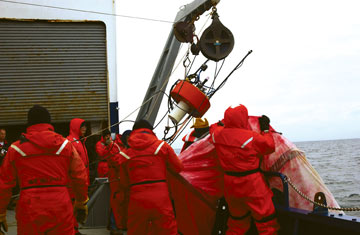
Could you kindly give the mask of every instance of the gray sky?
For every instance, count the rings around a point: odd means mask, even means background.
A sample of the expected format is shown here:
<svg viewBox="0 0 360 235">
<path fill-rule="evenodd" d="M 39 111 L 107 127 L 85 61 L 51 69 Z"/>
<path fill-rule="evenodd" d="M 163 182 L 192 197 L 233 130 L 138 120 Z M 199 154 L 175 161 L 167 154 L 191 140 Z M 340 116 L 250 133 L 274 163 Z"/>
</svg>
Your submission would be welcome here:
<svg viewBox="0 0 360 235">
<path fill-rule="evenodd" d="M 272 126 L 292 141 L 301 141 L 352 138 L 360 138 L 360 96 L 358 90 L 360 86 L 360 18 L 358 14 L 360 2 L 356 0 L 315 0 L 290 1 L 282 0 L 268 1 L 264 0 L 252 1 L 222 0 L 217 7 L 220 19 L 225 26 L 231 30 L 235 38 L 234 49 L 227 59 L 218 79 L 221 81 L 233 68 L 249 50 L 254 50 L 242 67 L 233 74 L 225 85 L 211 100 L 211 108 L 204 116 L 212 123 L 222 118 L 225 110 L 231 105 L 243 104 L 247 106 L 250 115 L 260 115 L 265 114 L 270 117 Z M 173 24 L 122 18 L 118 17 L 118 76 L 120 119 L 124 118 L 130 113 L 140 106 L 171 28 Z M 118 0 L 118 10 L 119 14 L 173 21 L 181 5 L 187 4 L 192 1 L 178 0 L 128 1 Z M 183 79 L 184 69 L 181 64 L 170 79 L 168 89 L 178 79 Z M 212 62 L 207 71 L 202 74 L 202 79 L 208 76 L 212 79 L 216 63 Z M 206 12 L 196 24 L 197 33 L 204 25 L 208 16 Z M 155 132 L 160 139 L 163 135 L 164 122 Z M 205 59 L 197 58 L 193 68 L 197 69 Z M 166 104 L 164 100 L 158 118 L 166 112 Z M 184 45 L 179 54 L 179 61 L 186 51 L 188 45 Z M 131 127 L 131 124 L 122 124 L 119 128 L 123 131 Z M 179 140 L 172 147 L 179 147 L 183 144 Z M 136 119 L 135 113 L 126 119 Z M 204 27 L 210 26 L 210 20 Z M 187 133 L 189 128 L 182 133 Z"/>
</svg>

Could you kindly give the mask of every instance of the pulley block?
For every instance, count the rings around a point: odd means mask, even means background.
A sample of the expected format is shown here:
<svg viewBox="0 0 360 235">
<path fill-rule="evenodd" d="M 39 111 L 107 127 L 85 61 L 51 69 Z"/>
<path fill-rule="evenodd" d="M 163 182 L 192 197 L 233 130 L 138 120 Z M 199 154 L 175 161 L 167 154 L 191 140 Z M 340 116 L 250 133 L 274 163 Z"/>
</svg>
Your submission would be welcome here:
<svg viewBox="0 0 360 235">
<path fill-rule="evenodd" d="M 177 40 L 181 42 L 192 43 L 193 43 L 194 32 L 195 28 L 194 24 L 189 22 L 184 22 L 180 21 L 180 22 L 175 23 L 173 27 L 174 31 L 174 34 Z"/>
<path fill-rule="evenodd" d="M 191 48 L 190 49 L 192 54 L 195 55 L 199 55 L 200 49 L 200 47 L 198 43 L 197 44 L 193 42 L 191 45 Z"/>
<path fill-rule="evenodd" d="M 201 51 L 204 56 L 209 59 L 214 61 L 218 61 L 223 59 L 227 57 L 231 52 L 234 46 L 234 38 L 232 32 L 227 28 L 220 22 L 218 14 L 214 12 L 212 17 L 213 21 L 211 25 L 205 30 L 201 37 L 199 42 Z"/>
</svg>

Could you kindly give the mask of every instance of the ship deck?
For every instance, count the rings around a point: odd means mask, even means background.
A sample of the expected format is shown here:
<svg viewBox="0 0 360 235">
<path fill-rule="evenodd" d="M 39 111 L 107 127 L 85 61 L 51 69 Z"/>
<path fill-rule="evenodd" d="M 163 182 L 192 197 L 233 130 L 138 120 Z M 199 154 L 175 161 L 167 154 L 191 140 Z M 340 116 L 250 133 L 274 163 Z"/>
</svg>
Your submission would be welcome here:
<svg viewBox="0 0 360 235">
<path fill-rule="evenodd" d="M 15 211 L 13 210 L 7 210 L 7 215 L 8 231 L 9 232 L 5 234 L 12 235 L 16 235 L 17 233 L 17 225 L 15 217 Z M 110 234 L 110 231 L 105 228 L 82 228 L 81 227 L 80 232 L 86 235 L 106 235 Z"/>
</svg>

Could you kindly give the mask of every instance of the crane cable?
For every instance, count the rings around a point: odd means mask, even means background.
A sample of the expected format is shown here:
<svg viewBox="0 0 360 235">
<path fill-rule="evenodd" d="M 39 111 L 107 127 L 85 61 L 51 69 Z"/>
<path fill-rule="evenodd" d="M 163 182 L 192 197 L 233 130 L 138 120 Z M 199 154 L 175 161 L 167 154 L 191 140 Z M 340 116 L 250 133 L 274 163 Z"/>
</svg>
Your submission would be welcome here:
<svg viewBox="0 0 360 235">
<path fill-rule="evenodd" d="M 149 21 L 165 23 L 169 23 L 173 24 L 175 22 L 170 21 L 157 19 L 141 17 L 134 16 L 124 15 L 109 13 L 95 11 L 85 10 L 70 8 L 53 6 L 40 4 L 31 3 L 19 2 L 7 0 L 0 0 L 0 2 L 12 3 L 15 4 L 33 6 L 47 8 L 62 10 L 73 11 L 87 13 L 103 15 L 120 17 L 134 19 Z"/>
<path fill-rule="evenodd" d="M 169 23 L 173 24 L 175 22 L 169 21 L 150 18 L 140 17 L 134 16 L 124 15 L 109 13 L 94 11 L 85 10 L 70 8 L 54 6 L 40 4 L 30 3 L 20 2 L 8 0 L 0 0 L 0 2 L 10 3 L 15 4 L 32 6 L 39 7 L 55 9 L 73 11 L 87 13 L 104 15 L 121 17 L 135 19 L 150 21 L 160 22 L 165 23 Z M 132 112 L 126 117 L 122 120 L 106 128 L 100 130 L 88 136 L 79 139 L 80 141 L 84 139 L 98 134 L 105 130 L 124 122 L 125 119 L 130 116 L 148 102 L 157 94 L 162 91 L 162 90 L 169 80 L 172 75 L 177 69 L 179 66 L 181 62 L 185 57 L 188 52 L 187 50 L 179 61 L 175 68 L 172 71 L 170 75 L 165 82 L 158 92 L 157 91 L 154 95 L 144 102 L 136 109 Z M 198 34 L 200 34 L 209 20 L 211 16 L 210 12 L 207 19 L 201 29 L 200 29 Z M 158 126 L 163 119 L 163 117 L 158 124 L 155 126 Z M 181 44 L 180 49 L 181 50 L 183 44 Z M 73 141 L 77 141 L 79 140 L 75 140 Z"/>
<path fill-rule="evenodd" d="M 160 90 L 156 92 L 150 97 L 140 105 L 140 106 L 130 113 L 120 121 L 111 125 L 96 132 L 90 135 L 80 138 L 79 141 L 81 141 L 92 136 L 94 136 L 100 134 L 105 130 L 107 130 L 112 127 L 116 126 L 122 123 L 123 122 L 129 117 L 143 106 L 146 104 L 154 97 L 159 93 L 164 92 L 162 93 L 167 94 L 163 91 L 162 91 L 166 83 L 164 83 Z M 166 81 L 168 82 L 172 74 L 176 71 L 180 64 L 182 60 L 179 60 L 178 63 L 169 76 Z M 203 30 L 210 17 L 210 14 L 209 16 L 205 23 L 201 29 L 200 32 Z M 185 53 L 182 58 L 183 59 L 186 55 L 186 51 Z M 180 48 L 181 50 L 181 48 L 183 44 L 181 44 Z M 157 126 L 160 124 L 158 123 L 156 126 Z M 0 0 L 0 1 L 4 1 L 5 0 Z M 76 140 L 72 141 L 73 142 Z M 77 139 L 76 141 L 78 141 Z"/>
<path fill-rule="evenodd" d="M 156 92 L 148 99 L 142 103 L 142 104 L 129 114 L 120 121 L 111 125 L 96 132 L 90 135 L 83 137 L 78 140 L 75 140 L 71 142 L 77 141 L 81 141 L 92 136 L 94 136 L 100 134 L 105 130 L 108 130 L 110 128 L 120 124 L 125 121 L 130 121 L 126 119 L 138 110 L 152 99 L 158 93 L 162 91 L 157 91 L 159 92 Z"/>
<path fill-rule="evenodd" d="M 183 55 L 178 61 L 178 62 L 175 67 L 170 74 L 163 84 L 159 90 L 160 91 L 162 91 L 164 89 L 165 85 L 167 85 L 171 77 L 179 67 L 179 66 L 183 61 L 184 59 L 188 54 L 189 47 L 188 50 L 185 51 Z M 208 22 L 211 17 L 210 13 L 209 13 L 207 18 L 205 22 L 199 31 L 198 34 L 201 34 L 203 31 Z M 155 126 L 157 127 L 163 119 L 163 117 Z M 181 51 L 183 44 L 184 43 L 181 43 L 179 51 L 180 49 Z M 156 103 L 159 98 L 158 95 L 155 100 Z M 155 107 L 151 107 L 153 108 L 149 111 L 152 112 L 154 108 Z M 164 94 L 166 94 L 165 91 Z M 169 111 L 170 110 L 166 111 L 169 112 Z"/>
</svg>

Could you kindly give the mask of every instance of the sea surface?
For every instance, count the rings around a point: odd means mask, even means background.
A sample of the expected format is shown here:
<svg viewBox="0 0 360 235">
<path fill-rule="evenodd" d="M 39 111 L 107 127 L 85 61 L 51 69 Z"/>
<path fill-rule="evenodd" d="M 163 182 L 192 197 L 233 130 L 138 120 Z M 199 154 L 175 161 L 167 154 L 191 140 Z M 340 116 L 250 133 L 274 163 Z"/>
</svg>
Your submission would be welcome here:
<svg viewBox="0 0 360 235">
<path fill-rule="evenodd" d="M 301 150 L 304 151 L 308 160 L 315 169 L 320 175 L 327 186 L 334 196 L 338 203 L 342 207 L 360 207 L 360 139 L 345 139 L 341 140 L 312 141 L 302 142 L 297 142 L 293 143 Z M 360 211 L 354 212 L 345 212 L 346 214 L 360 217 Z"/>
</svg>

